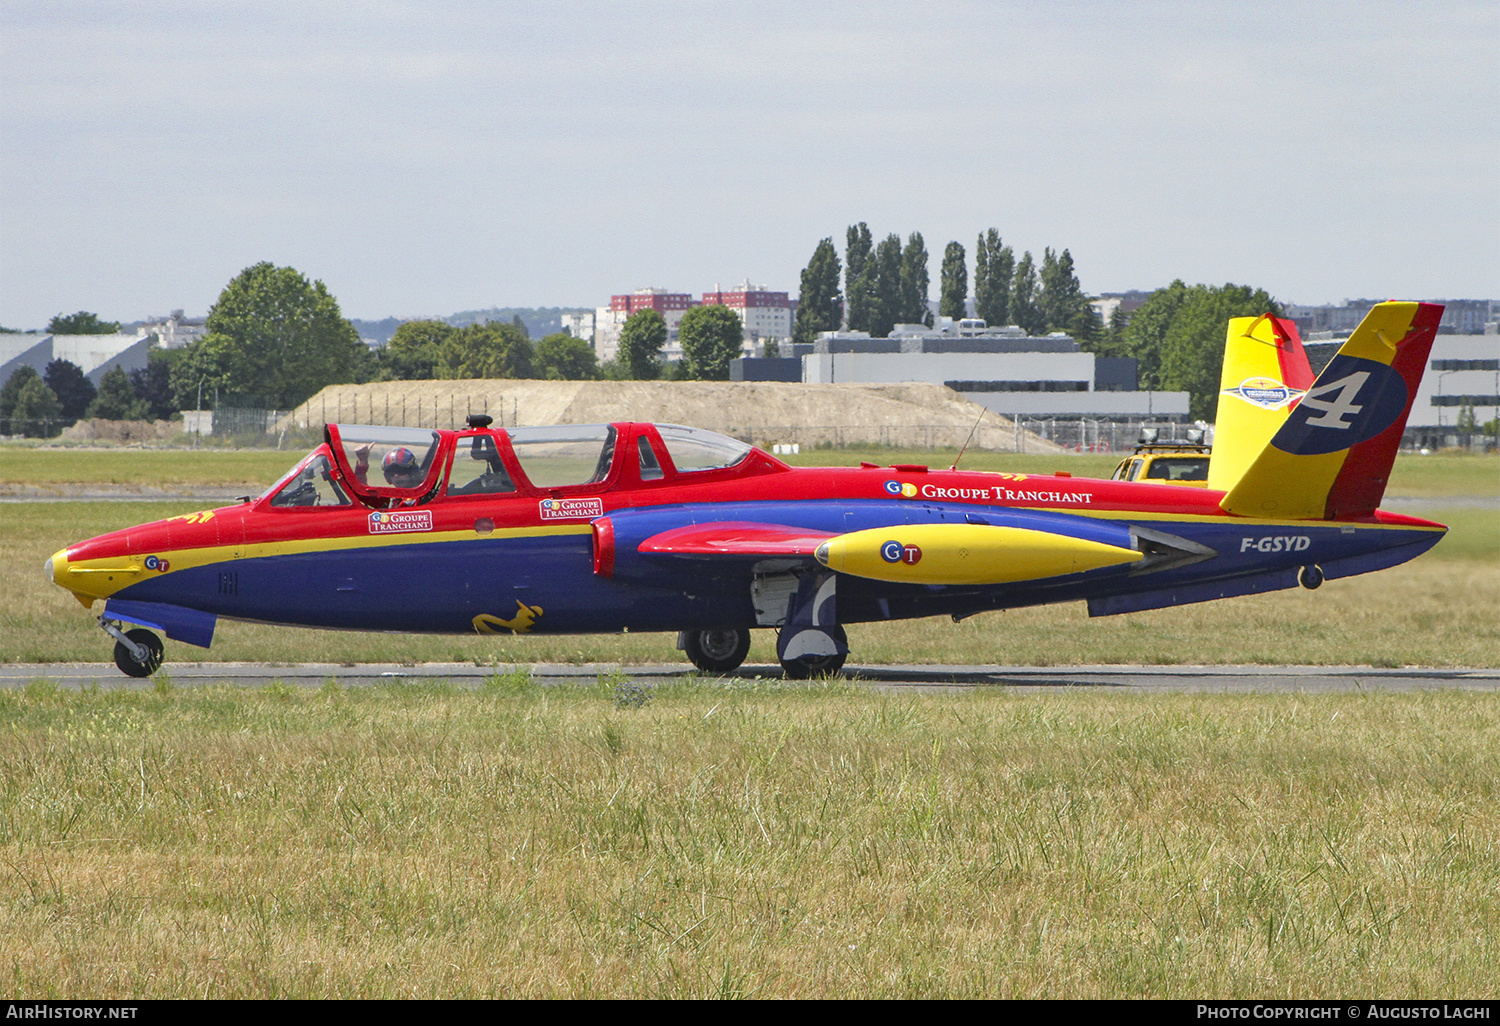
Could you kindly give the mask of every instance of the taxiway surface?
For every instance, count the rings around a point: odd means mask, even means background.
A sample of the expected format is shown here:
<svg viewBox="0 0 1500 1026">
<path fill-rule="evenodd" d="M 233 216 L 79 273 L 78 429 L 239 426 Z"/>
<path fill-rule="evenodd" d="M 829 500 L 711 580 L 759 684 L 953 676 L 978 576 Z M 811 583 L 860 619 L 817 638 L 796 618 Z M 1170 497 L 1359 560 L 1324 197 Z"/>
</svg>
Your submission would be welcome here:
<svg viewBox="0 0 1500 1026">
<path fill-rule="evenodd" d="M 848 665 L 843 676 L 880 691 L 955 691 L 983 687 L 1022 689 L 1109 688 L 1149 692 L 1273 693 L 1278 692 L 1400 691 L 1431 689 L 1500 690 L 1500 669 L 1462 668 L 1429 669 L 1344 666 L 1080 666 L 1052 667 L 978 665 Z M 404 666 L 393 664 L 327 664 L 173 663 L 164 668 L 174 686 L 262 686 L 278 681 L 290 686 L 320 687 L 331 678 L 344 687 L 444 681 L 477 688 L 491 675 L 513 672 L 518 664 L 484 665 L 439 663 Z M 125 677 L 110 663 L 7 664 L 0 667 L 0 687 L 21 687 L 40 679 L 62 687 L 153 688 L 154 680 Z M 591 685 L 618 672 L 641 684 L 664 683 L 698 675 L 687 665 L 531 664 L 534 680 L 543 685 Z M 747 664 L 729 678 L 781 678 L 779 666 Z"/>
</svg>

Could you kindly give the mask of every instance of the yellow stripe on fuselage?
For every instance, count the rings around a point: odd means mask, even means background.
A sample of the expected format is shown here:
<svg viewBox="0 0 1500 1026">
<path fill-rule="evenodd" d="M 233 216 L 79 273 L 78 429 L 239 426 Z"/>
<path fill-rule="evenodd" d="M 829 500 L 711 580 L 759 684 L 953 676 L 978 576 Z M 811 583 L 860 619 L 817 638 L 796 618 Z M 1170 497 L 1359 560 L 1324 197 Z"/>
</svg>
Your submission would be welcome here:
<svg viewBox="0 0 1500 1026">
<path fill-rule="evenodd" d="M 578 524 L 502 529 L 482 536 L 471 530 L 436 532 L 413 532 L 394 535 L 291 539 L 240 545 L 226 545 L 132 553 L 75 562 L 67 560 L 67 549 L 53 555 L 53 570 L 56 583 L 78 595 L 93 598 L 107 598 L 122 589 L 158 573 L 145 567 L 144 560 L 148 555 L 167 560 L 170 566 L 169 573 L 232 561 L 312 553 L 471 541 L 501 541 L 524 538 L 585 534 L 591 533 L 591 524 Z"/>
</svg>

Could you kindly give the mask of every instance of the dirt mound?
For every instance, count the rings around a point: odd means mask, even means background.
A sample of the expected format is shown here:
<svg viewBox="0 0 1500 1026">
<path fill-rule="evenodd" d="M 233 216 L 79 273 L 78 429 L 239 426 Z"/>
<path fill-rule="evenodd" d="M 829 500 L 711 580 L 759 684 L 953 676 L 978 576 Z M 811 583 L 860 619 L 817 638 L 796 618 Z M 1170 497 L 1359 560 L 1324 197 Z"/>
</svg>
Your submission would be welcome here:
<svg viewBox="0 0 1500 1026">
<path fill-rule="evenodd" d="M 79 421 L 61 433 L 60 438 L 73 441 L 100 441 L 126 444 L 131 443 L 153 443 L 170 440 L 182 432 L 183 427 L 180 421 L 158 420 L 154 422 L 111 420 L 95 418 Z"/>
<path fill-rule="evenodd" d="M 645 421 L 677 423 L 719 431 L 762 446 L 784 443 L 807 445 L 882 445 L 904 448 L 960 447 L 973 431 L 970 448 L 1038 453 L 1060 452 L 1056 444 L 1016 428 L 1013 422 L 940 385 L 921 383 L 881 384 L 814 384 L 765 382 L 551 381 L 478 379 L 450 381 L 404 381 L 330 386 L 280 420 L 278 429 L 314 427 L 326 422 L 450 428 L 463 426 L 468 413 L 488 413 L 498 426 Z"/>
</svg>

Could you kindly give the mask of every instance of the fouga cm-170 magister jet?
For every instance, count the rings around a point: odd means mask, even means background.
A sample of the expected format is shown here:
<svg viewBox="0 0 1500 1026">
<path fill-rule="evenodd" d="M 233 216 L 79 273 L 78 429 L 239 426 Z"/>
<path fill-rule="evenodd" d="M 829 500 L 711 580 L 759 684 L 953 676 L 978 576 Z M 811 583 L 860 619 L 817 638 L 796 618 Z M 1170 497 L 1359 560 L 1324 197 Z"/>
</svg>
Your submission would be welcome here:
<svg viewBox="0 0 1500 1026">
<path fill-rule="evenodd" d="M 1447 530 L 1438 524 L 1377 509 L 1443 308 L 1426 303 L 1377 304 L 1315 381 L 1293 324 L 1269 315 L 1230 321 L 1208 487 L 920 467 L 794 468 L 736 439 L 688 427 L 650 423 L 496 429 L 487 417 L 472 417 L 463 431 L 326 425 L 326 440 L 257 499 L 116 531 L 60 550 L 47 562 L 46 575 L 88 605 L 106 600 L 98 623 L 116 640 L 115 661 L 126 674 L 146 677 L 163 661 L 159 636 L 208 647 L 218 618 L 346 630 L 496 634 L 674 631 L 691 662 L 721 674 L 741 665 L 757 626 L 778 630 L 777 657 L 791 678 L 836 671 L 849 653 L 844 625 L 1084 600 L 1091 615 L 1109 615 L 1302 586 L 1401 564 L 1432 547 Z"/>
</svg>

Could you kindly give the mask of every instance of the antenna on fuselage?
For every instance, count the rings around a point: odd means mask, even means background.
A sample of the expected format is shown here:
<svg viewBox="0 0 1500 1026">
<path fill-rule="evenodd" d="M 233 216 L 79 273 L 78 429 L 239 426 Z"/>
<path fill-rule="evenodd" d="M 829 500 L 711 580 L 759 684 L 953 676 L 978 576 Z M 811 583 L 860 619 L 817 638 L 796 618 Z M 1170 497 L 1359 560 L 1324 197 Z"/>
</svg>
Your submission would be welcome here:
<svg viewBox="0 0 1500 1026">
<path fill-rule="evenodd" d="M 969 435 L 959 453 L 950 467 L 950 471 L 956 470 L 959 462 L 964 454 L 985 413 L 988 412 L 986 408 L 982 407 L 978 418 L 971 429 Z"/>
</svg>

